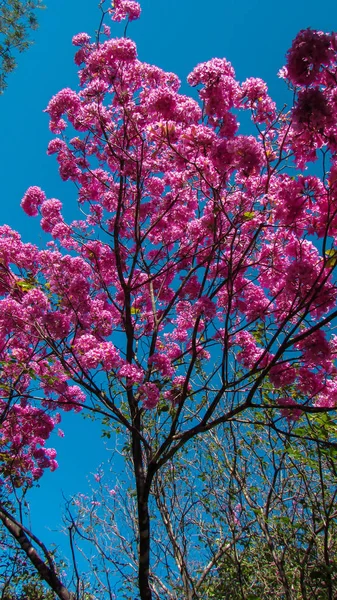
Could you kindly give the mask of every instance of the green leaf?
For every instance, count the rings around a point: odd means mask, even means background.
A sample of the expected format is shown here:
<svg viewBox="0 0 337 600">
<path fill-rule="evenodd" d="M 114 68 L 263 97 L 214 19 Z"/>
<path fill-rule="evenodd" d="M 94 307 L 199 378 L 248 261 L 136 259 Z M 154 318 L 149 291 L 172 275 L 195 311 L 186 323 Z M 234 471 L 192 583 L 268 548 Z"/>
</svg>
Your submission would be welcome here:
<svg viewBox="0 0 337 600">
<path fill-rule="evenodd" d="M 326 265 L 333 268 L 334 267 L 337 265 L 337 250 L 333 248 L 325 251 L 325 256 L 327 260 L 326 261 Z"/>
<path fill-rule="evenodd" d="M 32 289 L 34 289 L 35 285 L 34 283 L 26 279 L 22 279 L 24 280 L 17 280 L 16 282 L 16 286 L 17 286 L 24 291 L 28 291 Z"/>
</svg>

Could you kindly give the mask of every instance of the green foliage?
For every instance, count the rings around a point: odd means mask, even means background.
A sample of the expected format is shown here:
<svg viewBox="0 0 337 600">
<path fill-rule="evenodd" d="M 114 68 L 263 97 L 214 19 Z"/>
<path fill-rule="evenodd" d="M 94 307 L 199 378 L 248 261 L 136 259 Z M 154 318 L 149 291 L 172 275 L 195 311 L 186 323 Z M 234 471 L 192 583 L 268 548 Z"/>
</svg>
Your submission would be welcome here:
<svg viewBox="0 0 337 600">
<path fill-rule="evenodd" d="M 309 416 L 298 425 L 293 424 L 287 437 L 280 437 L 261 426 L 249 429 L 240 444 L 241 455 L 235 441 L 240 439 L 240 431 L 233 428 L 233 442 L 236 449 L 232 460 L 228 459 L 227 464 L 232 470 L 233 505 L 238 502 L 234 515 L 231 538 L 221 558 L 204 584 L 202 596 L 204 600 L 267 600 L 271 598 L 283 600 L 327 600 L 337 597 L 337 513 L 336 509 L 337 483 L 335 436 L 336 425 L 331 415 L 322 414 Z M 221 477 L 226 478 L 223 470 Z"/>
<path fill-rule="evenodd" d="M 226 555 L 216 577 L 205 593 L 205 600 L 222 600 L 227 597 L 233 600 L 262 600 L 291 598 L 291 600 L 313 599 L 318 600 L 328 600 L 329 596 L 329 578 L 333 580 L 333 589 L 336 589 L 337 565 L 335 560 L 327 567 L 323 557 L 323 547 L 315 544 L 309 556 L 309 563 L 303 568 L 303 561 L 307 560 L 306 549 L 294 546 L 287 549 L 284 574 L 289 584 L 288 588 L 283 584 L 270 548 L 264 539 L 257 536 L 255 539 L 250 538 L 245 546 L 234 550 Z M 274 539 L 279 553 L 282 548 L 286 535 L 292 524 L 278 521 L 279 537 Z"/>
<path fill-rule="evenodd" d="M 0 94 L 2 94 L 7 86 L 7 76 L 16 68 L 16 54 L 22 52 L 27 49 L 32 42 L 29 38 L 30 31 L 36 29 L 38 25 L 35 13 L 36 9 L 43 8 L 40 0 L 0 0 Z"/>
<path fill-rule="evenodd" d="M 31 575 L 32 579 L 27 583 L 23 583 L 21 578 L 16 577 L 8 589 L 2 591 L 2 600 L 56 600 L 56 596 L 50 590 L 48 591 L 38 579 L 38 575 Z M 20 590 L 19 592 L 15 586 L 18 584 L 20 585 Z M 24 575 L 21 577 L 25 577 Z"/>
</svg>

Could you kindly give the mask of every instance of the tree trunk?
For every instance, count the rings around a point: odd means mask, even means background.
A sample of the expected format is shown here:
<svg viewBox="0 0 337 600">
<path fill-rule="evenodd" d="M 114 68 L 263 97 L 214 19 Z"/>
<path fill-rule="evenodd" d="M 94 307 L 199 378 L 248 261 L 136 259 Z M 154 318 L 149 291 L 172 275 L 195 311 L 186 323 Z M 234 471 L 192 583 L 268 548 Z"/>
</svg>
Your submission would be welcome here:
<svg viewBox="0 0 337 600">
<path fill-rule="evenodd" d="M 138 581 L 141 600 L 152 600 L 152 594 L 149 583 L 150 550 L 150 522 L 148 508 L 148 500 L 141 497 L 138 500 L 138 514 L 139 536 L 139 560 Z"/>
<path fill-rule="evenodd" d="M 141 600 L 152 600 L 152 594 L 149 581 L 150 555 L 150 521 L 148 507 L 148 501 L 152 478 L 149 474 L 145 472 L 142 443 L 137 432 L 140 424 L 138 419 L 137 426 L 137 430 L 132 433 L 132 450 L 134 471 L 136 483 L 137 499 L 139 543 L 138 554 L 138 583 L 140 596 Z"/>
</svg>

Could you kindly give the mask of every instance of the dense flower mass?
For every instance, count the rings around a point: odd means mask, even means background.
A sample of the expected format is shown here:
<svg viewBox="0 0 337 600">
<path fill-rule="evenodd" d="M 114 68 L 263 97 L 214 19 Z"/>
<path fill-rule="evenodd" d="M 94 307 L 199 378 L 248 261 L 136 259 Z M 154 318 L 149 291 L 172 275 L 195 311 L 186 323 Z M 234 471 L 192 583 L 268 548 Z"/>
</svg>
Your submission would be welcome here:
<svg viewBox="0 0 337 600">
<path fill-rule="evenodd" d="M 27 191 L 24 196 L 22 200 L 21 205 L 25 212 L 30 216 L 38 216 L 38 208 L 46 199 L 44 192 L 40 188 L 36 186 L 31 186 Z"/>
<path fill-rule="evenodd" d="M 139 3 L 132 0 L 114 0 L 113 4 L 112 19 L 115 21 L 120 21 L 126 19 L 126 18 L 131 21 L 139 18 L 141 11 Z"/>
<path fill-rule="evenodd" d="M 178 439 L 189 423 L 220 421 L 228 411 L 255 406 L 267 407 L 290 423 L 301 418 L 306 409 L 336 407 L 336 341 L 331 330 L 336 314 L 337 165 L 337 52 L 335 35 L 308 30 L 299 33 L 289 51 L 283 75 L 294 88 L 294 105 L 288 113 L 278 111 L 263 81 L 253 77 L 240 84 L 229 61 L 217 58 L 197 66 L 187 79 L 198 90 L 200 103 L 180 93 L 178 77 L 139 60 L 134 42 L 127 38 L 106 38 L 110 29 L 104 28 L 102 41 L 95 45 L 84 32 L 73 37 L 80 74 L 80 93 L 66 88 L 53 97 L 47 107 L 52 132 L 63 135 L 49 142 L 48 153 L 56 155 L 62 179 L 73 181 L 78 189 L 79 216 L 69 224 L 62 217 L 62 202 L 47 198 L 39 187 L 30 187 L 21 203 L 28 216 L 41 216 L 41 228 L 52 238 L 44 251 L 23 242 L 18 234 L 6 226 L 0 227 L 0 348 L 2 368 L 0 394 L 4 420 L 1 456 L 12 456 L 17 486 L 26 478 L 39 478 L 45 468 L 56 468 L 54 453 L 44 447 L 59 410 L 80 410 L 90 397 L 91 406 L 101 406 L 132 431 L 136 422 L 152 423 L 157 414 L 159 433 L 170 423 Z M 115 21 L 137 19 L 141 11 L 136 1 L 115 0 L 111 15 Z M 239 128 L 238 112 L 249 110 L 257 135 L 245 135 Z M 322 153 L 325 165 L 321 176 L 308 174 L 307 168 Z M 8 460 L 3 460 L 2 473 L 8 478 Z"/>
<path fill-rule="evenodd" d="M 299 32 L 294 41 L 287 55 L 287 68 L 289 80 L 295 85 L 309 85 L 315 83 L 321 83 L 321 79 L 324 72 L 324 68 L 334 64 L 335 60 L 336 44 L 336 38 L 335 34 L 330 35 L 322 32 L 307 29 Z"/>
</svg>

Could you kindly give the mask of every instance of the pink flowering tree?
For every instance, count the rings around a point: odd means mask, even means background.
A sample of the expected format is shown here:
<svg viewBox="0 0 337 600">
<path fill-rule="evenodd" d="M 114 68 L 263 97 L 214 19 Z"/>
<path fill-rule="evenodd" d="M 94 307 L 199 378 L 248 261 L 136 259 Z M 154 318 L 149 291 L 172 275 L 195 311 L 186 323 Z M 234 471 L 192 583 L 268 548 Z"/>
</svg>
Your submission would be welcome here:
<svg viewBox="0 0 337 600">
<path fill-rule="evenodd" d="M 287 55 L 287 65 L 280 73 L 294 92 L 294 106 L 287 112 L 277 109 L 261 79 L 251 78 L 240 84 L 230 63 L 222 58 L 199 64 L 188 77 L 189 84 L 198 90 L 199 101 L 180 93 L 178 76 L 138 60 L 135 43 L 129 38 L 111 38 L 109 26 L 104 26 L 95 42 L 85 32 L 74 36 L 81 91 L 64 89 L 49 101 L 50 129 L 55 135 L 47 151 L 56 155 L 62 180 L 73 181 L 78 191 L 78 219 L 67 224 L 62 215 L 62 202 L 47 198 L 39 187 L 29 187 L 22 201 L 23 210 L 32 217 L 40 216 L 42 230 L 51 236 L 45 250 L 25 243 L 7 225 L 0 228 L 1 299 L 0 304 L 1 374 L 1 470 L 6 490 L 33 485 L 47 468 L 56 468 L 55 453 L 46 443 L 63 410 L 93 410 L 116 428 L 117 435 L 123 435 L 132 461 L 137 508 L 139 594 L 142 600 L 153 599 L 150 556 L 151 540 L 149 502 L 157 475 L 189 441 L 234 420 L 261 418 L 271 426 L 287 427 L 318 413 L 335 411 L 337 399 L 336 366 L 337 338 L 333 332 L 336 310 L 337 218 L 337 36 L 309 30 L 299 32 Z M 140 6 L 131 0 L 115 0 L 113 9 L 107 11 L 115 21 L 139 18 Z M 256 128 L 255 136 L 240 133 L 237 111 L 248 111 Z M 310 175 L 306 169 L 316 160 L 321 175 Z M 59 598 L 71 598 L 64 591 L 57 587 Z"/>
</svg>

